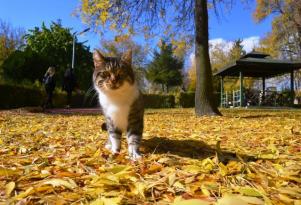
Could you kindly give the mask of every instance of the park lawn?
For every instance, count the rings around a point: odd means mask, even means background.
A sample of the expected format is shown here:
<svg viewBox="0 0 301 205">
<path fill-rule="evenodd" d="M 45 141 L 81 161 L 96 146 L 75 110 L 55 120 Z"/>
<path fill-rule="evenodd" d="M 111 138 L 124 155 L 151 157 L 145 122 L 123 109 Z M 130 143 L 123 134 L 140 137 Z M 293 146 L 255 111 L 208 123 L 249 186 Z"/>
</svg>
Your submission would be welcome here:
<svg viewBox="0 0 301 205">
<path fill-rule="evenodd" d="M 107 134 L 101 131 L 100 127 L 104 119 L 99 115 L 52 115 L 13 111 L 0 111 L 0 204 L 92 204 L 96 205 L 133 204 L 157 204 L 198 205 L 209 204 L 230 205 L 261 204 L 284 204 L 301 205 L 301 111 L 297 110 L 222 110 L 224 117 L 195 117 L 193 109 L 161 109 L 159 110 L 147 110 L 145 117 L 145 130 L 141 150 L 144 155 L 143 160 L 133 163 L 127 157 L 125 138 L 123 138 L 122 153 L 118 156 L 113 156 L 103 148 Z"/>
</svg>

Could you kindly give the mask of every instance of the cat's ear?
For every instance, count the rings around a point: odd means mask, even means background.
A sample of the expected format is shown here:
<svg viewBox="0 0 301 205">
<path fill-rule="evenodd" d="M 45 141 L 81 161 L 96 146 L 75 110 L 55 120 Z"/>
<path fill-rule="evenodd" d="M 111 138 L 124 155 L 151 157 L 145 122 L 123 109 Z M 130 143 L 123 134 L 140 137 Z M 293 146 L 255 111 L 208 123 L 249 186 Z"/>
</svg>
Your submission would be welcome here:
<svg viewBox="0 0 301 205">
<path fill-rule="evenodd" d="M 133 64 L 132 63 L 132 50 L 130 49 L 128 50 L 124 53 L 123 54 L 121 58 L 122 60 L 123 61 L 129 65 Z"/>
<path fill-rule="evenodd" d="M 95 50 L 93 54 L 94 66 L 96 67 L 94 68 L 98 68 L 105 63 L 105 57 L 101 54 L 99 50 Z"/>
</svg>

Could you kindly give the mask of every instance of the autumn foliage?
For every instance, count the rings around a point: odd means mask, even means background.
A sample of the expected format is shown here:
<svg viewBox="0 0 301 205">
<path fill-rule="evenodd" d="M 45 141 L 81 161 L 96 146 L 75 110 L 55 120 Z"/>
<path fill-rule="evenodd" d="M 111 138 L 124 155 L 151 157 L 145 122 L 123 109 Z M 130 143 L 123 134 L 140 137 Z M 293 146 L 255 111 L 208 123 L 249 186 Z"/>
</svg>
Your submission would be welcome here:
<svg viewBox="0 0 301 205">
<path fill-rule="evenodd" d="M 224 117 L 195 117 L 192 109 L 174 109 L 170 110 L 147 110 L 145 117 L 145 130 L 142 145 L 143 160 L 133 163 L 127 157 L 125 139 L 120 156 L 113 156 L 103 148 L 107 134 L 99 129 L 104 119 L 101 115 L 52 115 L 28 113 L 20 110 L 0 112 L 0 204 L 99 204 L 103 205 L 126 204 L 172 204 L 176 205 L 213 204 L 225 205 L 264 204 L 301 204 L 300 176 L 301 164 L 300 159 L 301 137 L 301 112 L 292 110 L 287 111 L 223 110 Z"/>
</svg>

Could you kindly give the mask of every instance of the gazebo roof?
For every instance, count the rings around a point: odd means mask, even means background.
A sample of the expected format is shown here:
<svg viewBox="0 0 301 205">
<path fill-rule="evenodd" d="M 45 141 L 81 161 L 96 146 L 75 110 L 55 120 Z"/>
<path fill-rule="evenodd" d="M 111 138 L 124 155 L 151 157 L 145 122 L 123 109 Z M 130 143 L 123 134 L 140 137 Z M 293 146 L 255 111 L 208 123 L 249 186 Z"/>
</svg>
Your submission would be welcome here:
<svg viewBox="0 0 301 205">
<path fill-rule="evenodd" d="M 245 77 L 271 77 L 284 74 L 289 73 L 293 70 L 301 69 L 301 61 L 278 60 L 269 58 L 266 58 L 270 56 L 267 54 L 256 52 L 252 52 L 243 56 L 238 60 L 234 63 L 220 70 L 213 75 L 216 76 L 238 76 L 241 71 Z"/>
</svg>

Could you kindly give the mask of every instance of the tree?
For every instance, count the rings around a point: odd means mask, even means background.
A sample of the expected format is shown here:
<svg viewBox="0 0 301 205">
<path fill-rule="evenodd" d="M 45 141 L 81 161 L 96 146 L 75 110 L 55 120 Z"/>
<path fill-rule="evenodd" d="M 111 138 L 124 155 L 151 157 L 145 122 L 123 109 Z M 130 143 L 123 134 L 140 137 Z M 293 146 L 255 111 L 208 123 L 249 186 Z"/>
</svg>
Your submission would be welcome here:
<svg viewBox="0 0 301 205">
<path fill-rule="evenodd" d="M 104 28 L 109 28 L 121 32 L 127 32 L 134 35 L 137 30 L 144 31 L 146 37 L 150 37 L 157 32 L 165 35 L 169 35 L 176 39 L 181 38 L 185 34 L 194 32 L 197 81 L 195 100 L 196 102 L 195 111 L 197 115 L 220 115 L 213 96 L 212 79 L 212 74 L 209 56 L 208 45 L 208 9 L 207 0 L 189 0 L 185 1 L 179 0 L 142 0 L 138 1 L 134 0 L 115 1 L 111 0 L 81 0 L 81 13 L 83 20 L 91 25 L 100 25 Z M 153 29 L 157 26 L 162 27 L 160 26 L 165 25 L 165 31 Z M 213 4 L 218 1 L 213 0 Z"/>
<path fill-rule="evenodd" d="M 5 59 L 6 59 L 16 50 L 20 48 L 24 43 L 23 39 L 23 35 L 25 34 L 24 30 L 20 28 L 13 28 L 9 23 L 5 22 L 0 19 L 0 68 Z M 0 71 L 0 76 L 1 74 L 1 69 Z"/>
<path fill-rule="evenodd" d="M 146 59 L 148 52 L 148 48 L 144 47 L 133 41 L 129 35 L 121 35 L 114 38 L 116 39 L 113 40 L 102 40 L 101 43 L 102 47 L 101 50 L 108 56 L 117 56 L 121 57 L 121 55 L 125 52 L 130 49 L 132 50 L 132 65 L 135 73 L 136 81 L 137 79 L 139 85 L 142 89 L 144 88 L 145 70 L 144 68 L 146 64 Z"/>
<path fill-rule="evenodd" d="M 281 56 L 281 51 L 280 44 L 277 39 L 279 39 L 271 32 L 269 32 L 266 36 L 260 39 L 259 44 L 255 49 L 257 51 L 269 54 L 271 57 L 276 58 L 280 58 Z"/>
<path fill-rule="evenodd" d="M 160 46 L 160 52 L 155 51 L 153 60 L 148 66 L 146 74 L 147 79 L 154 83 L 163 85 L 162 86 L 162 90 L 164 93 L 164 87 L 166 88 L 166 92 L 168 92 L 170 87 L 173 86 L 177 86 L 182 85 L 183 79 L 182 80 L 183 77 L 181 72 L 183 67 L 183 61 L 174 56 L 174 52 L 173 49 L 172 44 L 162 41 L 161 45 Z"/>
<path fill-rule="evenodd" d="M 266 37 L 261 40 L 258 50 L 266 52 L 270 54 L 274 57 L 293 60 L 296 59 L 301 59 L 301 0 L 256 0 L 257 4 L 256 9 L 254 12 L 254 16 L 255 20 L 259 22 L 263 20 L 268 16 L 273 15 L 272 30 Z M 296 89 L 299 90 L 300 86 L 301 72 L 297 71 L 295 74 L 295 81 Z"/>
<path fill-rule="evenodd" d="M 67 68 L 71 66 L 72 46 L 73 39 L 72 34 L 70 28 L 65 28 L 62 26 L 60 21 L 56 22 L 52 22 L 48 29 L 43 23 L 41 28 L 37 27 L 29 31 L 25 38 L 27 42 L 27 47 L 39 54 L 42 58 L 46 59 L 49 65 L 56 67 L 56 72 L 59 84 L 63 83 L 62 82 L 64 73 Z M 93 65 L 91 53 L 89 51 L 89 47 L 84 46 L 82 43 L 76 43 L 76 47 L 75 58 L 76 61 L 75 66 L 75 72 L 79 83 L 81 88 L 87 89 L 91 84 L 91 78 Z M 40 68 L 44 70 L 47 68 Z"/>
<path fill-rule="evenodd" d="M 233 63 L 244 55 L 246 54 L 246 52 L 243 48 L 242 42 L 244 41 L 240 39 L 238 39 L 233 42 L 233 45 L 229 52 L 229 60 L 232 64 Z"/>
<path fill-rule="evenodd" d="M 221 69 L 228 65 L 232 64 L 242 56 L 246 54 L 246 52 L 243 48 L 242 43 L 243 42 L 241 39 L 237 39 L 232 43 L 232 47 L 229 49 L 224 49 L 227 48 L 227 43 L 219 43 L 214 45 L 210 45 L 210 59 L 211 65 L 213 72 L 216 72 Z M 196 83 L 196 73 L 195 62 L 193 58 L 192 61 L 190 69 L 189 67 L 188 74 L 190 83 L 189 84 L 188 89 L 191 91 L 195 91 Z M 220 80 L 218 79 L 213 79 L 213 87 L 215 92 L 218 92 L 220 88 Z M 224 87 L 228 87 L 227 83 L 225 81 Z M 229 83 L 229 85 L 233 86 L 233 83 Z"/>
<path fill-rule="evenodd" d="M 257 0 L 257 5 L 255 10 L 254 15 L 255 20 L 259 22 L 271 15 L 275 15 L 272 24 L 272 32 L 268 34 L 264 41 L 270 41 L 270 44 L 263 47 L 268 49 L 271 47 L 280 51 L 280 57 L 292 59 L 301 58 L 301 0 Z"/>
<path fill-rule="evenodd" d="M 42 58 L 39 54 L 33 51 L 29 48 L 26 48 L 26 49 L 22 51 L 18 50 L 14 51 L 3 63 L 2 68 L 3 66 L 3 73 L 5 78 L 13 80 L 17 82 L 20 82 L 24 80 L 28 80 L 32 82 L 33 82 L 42 78 L 45 72 L 44 70 L 48 65 L 47 60 Z"/>
</svg>

